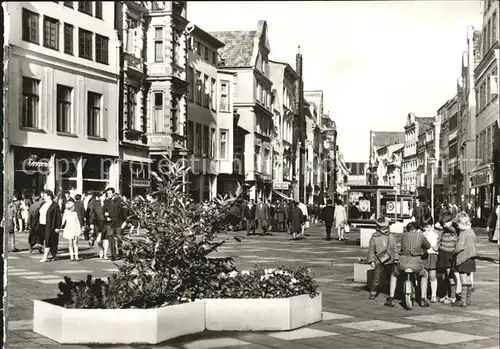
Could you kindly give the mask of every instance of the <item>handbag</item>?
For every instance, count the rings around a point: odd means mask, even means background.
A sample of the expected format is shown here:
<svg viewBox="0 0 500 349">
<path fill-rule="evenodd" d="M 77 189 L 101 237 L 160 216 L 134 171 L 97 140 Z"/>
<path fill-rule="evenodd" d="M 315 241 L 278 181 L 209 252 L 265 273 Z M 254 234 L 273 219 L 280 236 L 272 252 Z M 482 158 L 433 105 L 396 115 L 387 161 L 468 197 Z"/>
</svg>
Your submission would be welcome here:
<svg viewBox="0 0 500 349">
<path fill-rule="evenodd" d="M 344 232 L 347 233 L 351 232 L 350 231 L 350 226 L 348 225 L 347 224 L 344 228 Z"/>
<path fill-rule="evenodd" d="M 102 239 L 102 233 L 98 233 L 98 234 L 95 241 L 96 241 L 97 244 L 101 244 L 100 243 Z"/>
<path fill-rule="evenodd" d="M 387 250 L 385 250 L 381 252 L 377 254 L 376 253 L 376 258 L 378 259 L 380 263 L 384 265 L 387 263 L 391 260 L 391 256 L 389 254 Z"/>
</svg>

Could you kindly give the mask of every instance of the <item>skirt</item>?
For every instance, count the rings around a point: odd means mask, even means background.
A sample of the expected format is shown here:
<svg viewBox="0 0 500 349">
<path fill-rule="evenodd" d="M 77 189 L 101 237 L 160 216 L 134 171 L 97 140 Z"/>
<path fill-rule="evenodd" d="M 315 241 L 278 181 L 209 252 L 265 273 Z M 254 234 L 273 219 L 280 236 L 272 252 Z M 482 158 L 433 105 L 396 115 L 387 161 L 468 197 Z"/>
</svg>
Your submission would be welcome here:
<svg viewBox="0 0 500 349">
<path fill-rule="evenodd" d="M 470 258 L 461 264 L 456 266 L 456 271 L 460 273 L 464 273 L 468 274 L 471 273 L 476 272 L 476 265 L 475 258 Z"/>
<path fill-rule="evenodd" d="M 442 269 L 452 268 L 453 267 L 454 253 L 452 252 L 439 251 L 438 259 L 437 264 L 437 268 Z"/>
<path fill-rule="evenodd" d="M 425 258 L 421 261 L 423 261 L 424 268 L 429 270 L 433 270 L 437 269 L 438 261 L 438 254 L 427 254 Z"/>
</svg>

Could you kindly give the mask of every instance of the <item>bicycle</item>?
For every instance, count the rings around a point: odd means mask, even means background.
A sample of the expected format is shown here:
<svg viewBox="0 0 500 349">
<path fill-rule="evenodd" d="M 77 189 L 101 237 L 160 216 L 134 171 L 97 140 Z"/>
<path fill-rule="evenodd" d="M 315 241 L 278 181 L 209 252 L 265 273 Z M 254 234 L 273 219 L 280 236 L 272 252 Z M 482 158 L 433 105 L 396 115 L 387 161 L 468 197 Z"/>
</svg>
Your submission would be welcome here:
<svg viewBox="0 0 500 349">
<path fill-rule="evenodd" d="M 403 285 L 404 299 L 404 304 L 407 310 L 412 310 L 413 304 L 414 299 L 415 301 L 415 291 L 416 285 L 418 282 L 414 270 L 410 268 L 408 268 L 403 271 L 406 275 L 406 280 L 405 280 Z"/>
</svg>

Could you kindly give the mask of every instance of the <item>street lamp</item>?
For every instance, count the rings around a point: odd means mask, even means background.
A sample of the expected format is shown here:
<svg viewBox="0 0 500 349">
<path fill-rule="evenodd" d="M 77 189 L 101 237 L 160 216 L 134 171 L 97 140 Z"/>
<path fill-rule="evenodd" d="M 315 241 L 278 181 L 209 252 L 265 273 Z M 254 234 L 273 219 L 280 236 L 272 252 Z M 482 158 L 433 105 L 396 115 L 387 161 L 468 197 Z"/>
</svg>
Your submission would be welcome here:
<svg viewBox="0 0 500 349">
<path fill-rule="evenodd" d="M 431 217 L 433 218 L 433 222 L 435 218 L 434 198 L 435 194 L 434 187 L 435 165 L 436 167 L 437 162 L 435 158 L 429 158 L 429 163 L 431 167 Z"/>
</svg>

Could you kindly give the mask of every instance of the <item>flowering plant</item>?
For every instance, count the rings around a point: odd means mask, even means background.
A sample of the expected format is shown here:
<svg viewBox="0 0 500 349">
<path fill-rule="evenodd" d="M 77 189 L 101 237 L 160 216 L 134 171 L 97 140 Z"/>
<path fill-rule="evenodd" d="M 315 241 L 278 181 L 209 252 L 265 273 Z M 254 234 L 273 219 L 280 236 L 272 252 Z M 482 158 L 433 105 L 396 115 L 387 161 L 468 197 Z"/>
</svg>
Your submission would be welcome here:
<svg viewBox="0 0 500 349">
<path fill-rule="evenodd" d="M 252 271 L 245 270 L 241 271 L 234 270 L 228 273 L 219 273 L 219 286 L 208 291 L 204 298 L 286 298 L 300 295 L 309 294 L 312 298 L 318 294 L 317 290 L 318 286 L 314 280 L 310 269 L 304 268 L 293 268 L 281 266 L 273 269 L 263 269 L 257 264 Z"/>
</svg>

